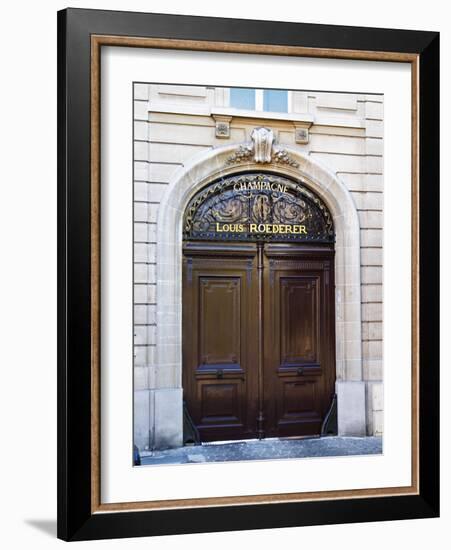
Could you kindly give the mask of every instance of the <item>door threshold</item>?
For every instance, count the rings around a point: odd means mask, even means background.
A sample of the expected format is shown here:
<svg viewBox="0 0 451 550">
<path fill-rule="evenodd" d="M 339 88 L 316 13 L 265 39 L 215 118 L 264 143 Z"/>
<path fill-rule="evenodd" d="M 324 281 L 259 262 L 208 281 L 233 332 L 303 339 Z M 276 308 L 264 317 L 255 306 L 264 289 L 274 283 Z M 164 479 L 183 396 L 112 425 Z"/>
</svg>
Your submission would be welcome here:
<svg viewBox="0 0 451 550">
<path fill-rule="evenodd" d="M 289 440 L 297 440 L 314 439 L 318 439 L 322 437 L 320 434 L 313 434 L 315 435 L 295 436 L 290 436 L 275 438 L 282 441 Z"/>
<path fill-rule="evenodd" d="M 223 445 L 238 444 L 252 442 L 257 442 L 260 440 L 255 438 L 256 439 L 243 439 L 225 440 L 217 441 L 205 442 L 201 442 L 202 447 L 203 446 L 216 446 Z M 278 438 L 273 438 L 276 439 Z"/>
<path fill-rule="evenodd" d="M 260 439 L 256 438 L 250 439 L 240 439 L 217 441 L 205 442 L 201 442 L 201 446 L 215 446 L 235 444 L 264 442 L 279 441 L 299 440 L 308 439 L 317 439 L 321 438 L 321 435 L 309 435 L 307 436 L 300 436 L 278 437 L 271 437 Z"/>
</svg>

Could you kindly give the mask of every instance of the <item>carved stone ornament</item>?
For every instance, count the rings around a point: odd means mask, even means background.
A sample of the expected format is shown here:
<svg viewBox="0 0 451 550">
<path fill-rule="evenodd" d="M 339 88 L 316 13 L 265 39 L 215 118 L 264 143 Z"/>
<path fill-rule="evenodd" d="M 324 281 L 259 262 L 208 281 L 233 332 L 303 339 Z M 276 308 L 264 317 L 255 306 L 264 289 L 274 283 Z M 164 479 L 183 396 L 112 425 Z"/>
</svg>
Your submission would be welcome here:
<svg viewBox="0 0 451 550">
<path fill-rule="evenodd" d="M 279 148 L 275 151 L 273 161 L 274 163 L 290 165 L 290 166 L 297 167 L 299 166 L 299 163 L 290 157 L 288 153 L 285 149 Z"/>
<path fill-rule="evenodd" d="M 248 144 L 240 145 L 235 152 L 227 159 L 226 164 L 236 164 L 244 162 L 248 162 L 252 159 L 256 163 L 274 163 L 290 165 L 294 167 L 298 167 L 299 163 L 292 159 L 286 150 L 281 147 L 273 147 L 274 135 L 272 130 L 264 127 L 258 127 L 253 130 L 251 135 L 252 143 Z"/>
<path fill-rule="evenodd" d="M 249 161 L 253 154 L 253 150 L 252 146 L 248 145 L 241 145 L 237 148 L 236 152 L 227 159 L 226 164 L 235 164 L 240 163 L 245 161 Z"/>
<path fill-rule="evenodd" d="M 230 139 L 230 123 L 232 119 L 232 116 L 217 115 L 213 115 L 213 119 L 215 120 L 215 137 L 219 139 Z"/>
<path fill-rule="evenodd" d="M 264 127 L 260 127 L 253 130 L 251 136 L 254 146 L 254 161 L 257 163 L 271 163 L 272 148 L 274 139 L 274 135 L 272 130 Z"/>
<path fill-rule="evenodd" d="M 250 173 L 224 178 L 209 185 L 197 193 L 190 202 L 185 212 L 184 223 L 184 239 L 189 240 L 230 240 L 253 241 L 260 240 L 283 241 L 307 241 L 328 243 L 334 241 L 335 237 L 332 218 L 326 206 L 320 198 L 300 183 L 284 177 L 259 173 Z"/>
</svg>

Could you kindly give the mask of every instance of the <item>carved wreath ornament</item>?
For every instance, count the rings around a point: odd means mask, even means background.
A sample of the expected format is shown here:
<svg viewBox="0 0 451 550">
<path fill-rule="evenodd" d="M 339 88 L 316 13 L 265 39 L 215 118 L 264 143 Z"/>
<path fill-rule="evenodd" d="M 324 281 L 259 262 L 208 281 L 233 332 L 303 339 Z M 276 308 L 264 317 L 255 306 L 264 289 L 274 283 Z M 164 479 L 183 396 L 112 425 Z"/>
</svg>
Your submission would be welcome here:
<svg viewBox="0 0 451 550">
<path fill-rule="evenodd" d="M 240 145 L 237 149 L 226 161 L 228 165 L 246 162 L 252 160 L 256 163 L 274 163 L 290 165 L 294 167 L 298 167 L 299 163 L 292 159 L 286 150 L 280 147 L 274 147 L 274 135 L 272 130 L 264 127 L 254 128 L 251 135 L 252 143 L 248 144 Z"/>
</svg>

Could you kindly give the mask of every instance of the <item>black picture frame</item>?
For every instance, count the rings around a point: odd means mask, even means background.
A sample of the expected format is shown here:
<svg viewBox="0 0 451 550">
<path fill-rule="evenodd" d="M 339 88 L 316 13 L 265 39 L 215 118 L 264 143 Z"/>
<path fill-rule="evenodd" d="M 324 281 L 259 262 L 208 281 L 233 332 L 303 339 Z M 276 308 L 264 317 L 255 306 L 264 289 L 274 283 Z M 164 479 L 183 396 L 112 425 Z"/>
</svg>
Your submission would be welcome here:
<svg viewBox="0 0 451 550">
<path fill-rule="evenodd" d="M 58 12 L 58 537 L 65 540 L 80 540 L 282 527 L 436 517 L 439 513 L 439 33 L 433 32 L 321 25 L 77 9 L 68 9 Z M 381 59 L 386 52 L 415 54 L 418 58 L 418 87 L 419 109 L 418 129 L 419 195 L 419 386 L 419 491 L 417 495 L 389 496 L 265 504 L 92 513 L 92 472 L 91 405 L 92 394 L 91 235 L 91 35 L 100 35 L 291 46 L 331 50 L 330 57 L 338 57 L 333 51 L 379 52 Z"/>
</svg>

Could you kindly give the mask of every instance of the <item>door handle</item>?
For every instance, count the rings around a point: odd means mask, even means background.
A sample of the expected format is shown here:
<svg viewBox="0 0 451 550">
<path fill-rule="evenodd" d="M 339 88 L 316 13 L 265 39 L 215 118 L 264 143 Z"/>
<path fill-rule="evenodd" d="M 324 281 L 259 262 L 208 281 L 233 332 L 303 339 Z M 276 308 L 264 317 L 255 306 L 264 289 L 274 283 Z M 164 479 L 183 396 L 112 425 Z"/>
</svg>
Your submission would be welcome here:
<svg viewBox="0 0 451 550">
<path fill-rule="evenodd" d="M 222 379 L 224 375 L 224 373 L 223 369 L 218 369 L 216 372 L 216 378 L 218 379 Z"/>
<path fill-rule="evenodd" d="M 304 368 L 303 367 L 299 367 L 298 369 L 297 367 L 297 375 L 299 376 L 303 375 L 304 371 Z"/>
</svg>

